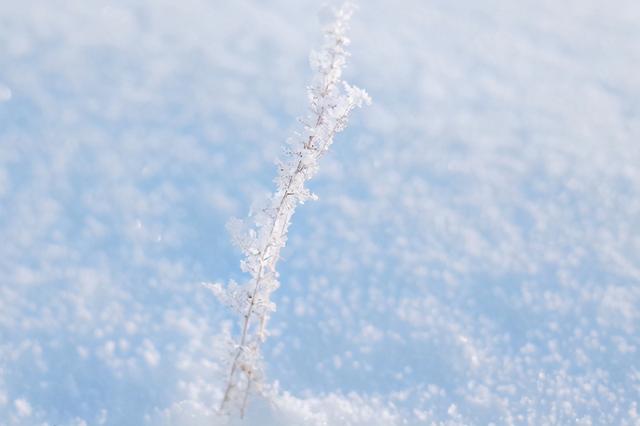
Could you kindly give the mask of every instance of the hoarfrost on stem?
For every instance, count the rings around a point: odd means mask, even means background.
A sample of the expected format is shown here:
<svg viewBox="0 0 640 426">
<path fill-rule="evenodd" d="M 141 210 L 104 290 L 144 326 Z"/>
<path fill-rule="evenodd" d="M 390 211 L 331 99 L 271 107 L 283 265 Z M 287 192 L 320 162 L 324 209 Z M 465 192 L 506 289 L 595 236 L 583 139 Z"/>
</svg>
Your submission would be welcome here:
<svg viewBox="0 0 640 426">
<path fill-rule="evenodd" d="M 349 54 L 346 49 L 349 43 L 346 33 L 354 8 L 351 3 L 347 3 L 333 12 L 333 21 L 324 28 L 324 44 L 320 50 L 311 54 L 310 61 L 314 76 L 308 91 L 309 113 L 300 121 L 303 127 L 286 142 L 283 156 L 278 163 L 278 173 L 275 180 L 276 190 L 266 201 L 250 215 L 251 224 L 234 218 L 229 222 L 228 227 L 234 242 L 242 251 L 245 257 L 241 262 L 241 269 L 251 276 L 242 286 L 232 280 L 226 288 L 219 284 L 206 284 L 220 301 L 235 311 L 240 317 L 240 335 L 232 349 L 229 361 L 229 369 L 220 411 L 238 409 L 242 418 L 250 391 L 260 389 L 262 376 L 260 347 L 268 335 L 266 326 L 271 313 L 275 311 L 275 306 L 270 299 L 272 292 L 279 287 L 278 274 L 276 267 L 282 249 L 286 244 L 289 225 L 297 205 L 317 198 L 304 185 L 317 173 L 319 160 L 327 151 L 333 142 L 334 136 L 346 127 L 350 114 L 355 108 L 372 102 L 365 90 L 350 85 L 342 80 L 342 72 Z"/>
</svg>

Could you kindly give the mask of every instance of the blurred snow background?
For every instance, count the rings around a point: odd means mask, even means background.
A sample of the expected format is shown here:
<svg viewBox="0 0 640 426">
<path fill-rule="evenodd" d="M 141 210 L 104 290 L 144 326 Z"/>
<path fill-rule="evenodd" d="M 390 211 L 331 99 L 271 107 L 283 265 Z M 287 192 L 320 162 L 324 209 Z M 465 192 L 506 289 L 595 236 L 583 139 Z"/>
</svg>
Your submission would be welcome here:
<svg viewBox="0 0 640 426">
<path fill-rule="evenodd" d="M 366 0 L 354 18 L 348 80 L 369 90 L 375 105 L 357 112 L 348 131 L 340 135 L 311 187 L 321 199 L 298 209 L 280 268 L 283 286 L 275 296 L 278 307 L 265 353 L 268 377 L 281 389 L 271 402 L 255 399 L 245 425 L 582 424 L 640 425 L 640 5 L 634 0 L 504 1 Z M 214 425 L 226 422 L 209 412 L 219 401 L 225 337 L 234 320 L 199 283 L 239 277 L 239 253 L 231 247 L 224 225 L 230 216 L 245 216 L 253 199 L 271 190 L 275 159 L 304 107 L 308 52 L 321 41 L 316 12 L 322 4 L 314 1 L 98 0 L 27 0 L 0 2 L 0 425 Z"/>
</svg>

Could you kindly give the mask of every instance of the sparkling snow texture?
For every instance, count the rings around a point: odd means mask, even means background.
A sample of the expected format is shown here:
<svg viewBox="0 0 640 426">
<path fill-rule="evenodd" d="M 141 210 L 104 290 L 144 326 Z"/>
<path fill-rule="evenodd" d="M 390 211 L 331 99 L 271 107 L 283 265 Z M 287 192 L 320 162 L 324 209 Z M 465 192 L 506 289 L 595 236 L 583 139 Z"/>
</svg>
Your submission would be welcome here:
<svg viewBox="0 0 640 426">
<path fill-rule="evenodd" d="M 245 217 L 247 206 L 272 191 L 273 164 L 305 108 L 309 49 L 321 43 L 320 2 L 301 0 L 239 1 L 179 0 L 24 0 L 0 2 L 0 425 L 70 425 L 342 425 L 640 424 L 640 43 L 640 4 L 635 0 L 362 1 L 352 21 L 350 56 L 344 77 L 366 88 L 376 102 L 358 112 L 325 157 L 309 188 L 321 199 L 298 208 L 279 264 L 280 282 L 263 352 L 266 378 L 273 386 L 273 399 L 255 399 L 242 423 L 213 414 L 223 394 L 228 339 L 237 335 L 236 318 L 199 283 L 244 279 L 224 225 L 230 216 Z"/>
</svg>

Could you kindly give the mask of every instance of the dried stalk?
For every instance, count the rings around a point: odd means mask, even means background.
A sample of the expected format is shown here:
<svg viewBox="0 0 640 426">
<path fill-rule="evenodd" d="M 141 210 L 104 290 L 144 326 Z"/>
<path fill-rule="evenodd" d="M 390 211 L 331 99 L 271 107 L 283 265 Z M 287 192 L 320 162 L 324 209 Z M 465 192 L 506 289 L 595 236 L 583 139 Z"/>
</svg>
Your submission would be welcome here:
<svg viewBox="0 0 640 426">
<path fill-rule="evenodd" d="M 243 251 L 246 257 L 241 264 L 243 271 L 250 273 L 252 277 L 243 287 L 232 282 L 225 288 L 218 284 L 208 285 L 222 302 L 229 305 L 241 315 L 241 334 L 232 356 L 220 410 L 224 412 L 232 401 L 237 401 L 240 407 L 240 417 L 243 417 L 252 385 L 260 381 L 260 344 L 267 338 L 266 324 L 275 307 L 270 301 L 270 294 L 279 287 L 276 267 L 282 249 L 286 244 L 288 228 L 296 206 L 316 197 L 303 186 L 317 172 L 319 159 L 328 151 L 335 135 L 346 127 L 348 118 L 353 109 L 371 101 L 366 92 L 342 81 L 341 76 L 348 54 L 345 49 L 349 42 L 345 34 L 354 8 L 348 3 L 334 12 L 335 21 L 325 29 L 325 41 L 322 50 L 311 57 L 312 67 L 316 73 L 314 80 L 308 91 L 310 113 L 302 122 L 303 130 L 288 141 L 284 160 L 280 163 L 278 176 L 276 180 L 278 188 L 263 208 L 253 215 L 254 223 L 250 229 L 235 219 L 229 225 L 234 241 Z M 241 394 L 237 395 L 233 392 L 242 388 Z"/>
</svg>

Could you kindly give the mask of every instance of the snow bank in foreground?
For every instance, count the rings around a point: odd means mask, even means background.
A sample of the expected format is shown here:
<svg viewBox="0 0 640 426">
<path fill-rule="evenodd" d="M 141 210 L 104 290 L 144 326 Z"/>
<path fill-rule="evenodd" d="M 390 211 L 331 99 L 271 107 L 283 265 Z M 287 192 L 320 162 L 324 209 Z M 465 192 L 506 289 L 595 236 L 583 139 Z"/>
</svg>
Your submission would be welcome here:
<svg viewBox="0 0 640 426">
<path fill-rule="evenodd" d="M 327 157 L 312 189 L 321 201 L 305 205 L 290 231 L 269 339 L 263 355 L 268 377 L 296 398 L 282 394 L 271 403 L 252 401 L 246 425 L 489 425 L 640 425 L 640 168 L 640 73 L 633 72 L 640 60 L 640 1 L 484 1 L 366 0 L 354 20 L 351 64 L 345 76 L 369 89 L 376 103 L 362 114 Z M 304 103 L 308 48 L 317 44 L 316 0 L 214 2 L 199 0 L 98 0 L 0 0 L 0 101 L 0 195 L 0 426 L 115 426 L 229 424 L 209 411 L 220 402 L 229 314 L 199 283 L 236 277 L 238 259 L 224 230 L 229 216 L 245 216 L 247 206 L 271 185 L 272 163 Z"/>
<path fill-rule="evenodd" d="M 230 426 L 251 425 L 274 426 L 384 426 L 401 424 L 397 414 L 390 408 L 385 408 L 378 400 L 366 400 L 356 395 L 342 396 L 332 394 L 322 398 L 299 399 L 285 393 L 269 401 L 263 399 L 259 401 L 253 401 L 245 418 L 241 420 L 219 415 L 213 410 L 196 401 L 182 401 L 165 410 L 158 413 L 151 419 L 150 424 L 166 426 Z"/>
</svg>

